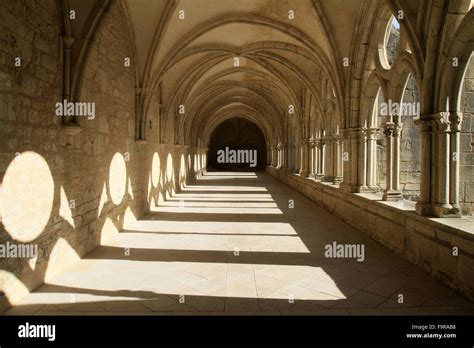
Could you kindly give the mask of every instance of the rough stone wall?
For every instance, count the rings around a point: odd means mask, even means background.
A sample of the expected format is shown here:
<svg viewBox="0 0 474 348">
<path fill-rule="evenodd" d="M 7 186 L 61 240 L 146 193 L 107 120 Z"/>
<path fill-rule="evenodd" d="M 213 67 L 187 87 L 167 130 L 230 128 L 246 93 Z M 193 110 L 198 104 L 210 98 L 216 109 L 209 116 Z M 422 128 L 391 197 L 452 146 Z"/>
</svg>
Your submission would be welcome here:
<svg viewBox="0 0 474 348">
<path fill-rule="evenodd" d="M 0 291 L 5 295 L 0 298 L 0 307 L 9 305 L 75 260 L 92 250 L 105 237 L 120 230 L 126 222 L 146 212 L 145 197 L 146 185 L 141 182 L 141 151 L 134 138 L 134 71 L 123 66 L 124 56 L 131 57 L 131 43 L 118 2 L 111 7 L 98 32 L 85 65 L 80 101 L 95 102 L 95 119 L 79 118 L 82 131 L 72 137 L 66 136 L 59 117 L 55 115 L 55 103 L 61 101 L 60 82 L 61 75 L 58 20 L 55 1 L 28 2 L 20 1 L 9 1 L 0 3 L 0 177 L 2 181 L 0 243 L 19 243 L 14 230 L 22 234 L 21 241 L 38 245 L 39 253 L 37 260 L 10 258 L 0 258 Z M 14 67 L 14 59 L 21 56 L 21 67 Z"/>
<path fill-rule="evenodd" d="M 460 202 L 463 215 L 474 215 L 474 128 L 474 60 L 471 58 L 465 74 L 461 98 L 461 110 L 463 114 L 463 120 L 461 129 L 460 156 Z"/>
<path fill-rule="evenodd" d="M 130 67 L 125 66 L 124 61 L 125 57 L 132 57 L 133 43 L 128 35 L 126 19 L 117 1 L 110 8 L 102 23 L 91 49 L 83 74 L 83 80 L 80 93 L 80 102 L 94 102 L 96 115 L 93 119 L 78 116 L 78 122 L 83 130 L 71 138 L 71 145 L 66 147 L 64 182 L 68 199 L 76 199 L 78 206 L 79 228 L 88 227 L 80 235 L 78 244 L 86 243 L 92 246 L 84 248 L 85 253 L 100 242 L 101 232 L 107 233 L 114 229 L 121 230 L 126 219 L 141 216 L 145 208 L 142 199 L 144 191 L 139 178 L 141 158 L 138 146 L 135 140 L 135 101 L 134 90 L 135 84 L 133 59 Z"/>
<path fill-rule="evenodd" d="M 17 228 L 26 235 L 21 241 L 39 246 L 38 259 L 0 258 L 0 310 L 16 302 L 26 294 L 113 235 L 184 186 L 186 181 L 202 172 L 194 163 L 197 148 L 159 143 L 158 105 L 156 99 L 152 103 L 149 114 L 151 125 L 147 132 L 148 142 L 135 141 L 135 85 L 133 61 L 130 67 L 125 66 L 124 57 L 132 57 L 132 43 L 127 30 L 127 24 L 119 2 L 113 4 L 104 18 L 92 44 L 85 65 L 78 102 L 95 103 L 95 117 L 76 117 L 82 131 L 72 136 L 66 136 L 60 117 L 55 114 L 55 104 L 61 101 L 61 71 L 58 20 L 55 2 L 0 2 L 0 152 L 0 177 L 2 181 L 0 243 L 20 243 L 13 230 Z M 21 57 L 21 67 L 14 67 L 14 57 Z"/>
<path fill-rule="evenodd" d="M 64 144 L 65 138 L 61 131 L 61 120 L 55 116 L 55 103 L 60 100 L 60 89 L 59 34 L 57 13 L 54 1 L 41 2 L 4 1 L 0 3 L 0 178 L 2 184 L 0 238 L 0 245 L 7 242 L 18 243 L 9 234 L 16 234 L 14 230 L 17 226 L 24 242 L 32 242 L 39 245 L 39 255 L 35 262 L 17 258 L 0 258 L 0 291 L 13 301 L 42 282 L 46 269 L 48 258 L 55 242 L 64 231 L 66 224 L 59 215 L 60 205 L 60 186 L 65 168 Z M 21 66 L 15 66 L 16 57 L 21 58 Z M 0 309 L 7 298 L 0 296 Z M 12 193 L 11 198 L 4 196 L 8 190 Z M 21 183 L 21 187 L 14 184 L 13 182 Z"/>
<path fill-rule="evenodd" d="M 160 142 L 159 113 L 159 108 L 158 97 L 154 96 L 151 100 L 147 113 L 147 123 L 147 127 L 146 134 L 147 140 L 146 144 L 140 145 L 141 156 L 140 177 L 140 181 L 145 189 L 144 202 L 147 211 L 161 204 L 172 195 L 182 189 L 188 182 L 201 174 L 194 162 L 197 151 L 196 147 L 179 145 Z"/>
</svg>

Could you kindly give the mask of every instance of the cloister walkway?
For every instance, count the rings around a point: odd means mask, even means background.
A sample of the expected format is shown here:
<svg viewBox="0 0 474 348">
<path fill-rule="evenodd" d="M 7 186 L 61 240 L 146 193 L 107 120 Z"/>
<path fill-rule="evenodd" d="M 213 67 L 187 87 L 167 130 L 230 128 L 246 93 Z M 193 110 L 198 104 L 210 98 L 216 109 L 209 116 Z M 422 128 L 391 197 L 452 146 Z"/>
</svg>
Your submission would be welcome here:
<svg viewBox="0 0 474 348">
<path fill-rule="evenodd" d="M 164 202 L 133 226 L 112 237 L 88 255 L 29 295 L 6 314 L 22 314 L 53 315 L 70 314 L 201 314 L 353 314 L 451 314 L 474 313 L 474 305 L 411 264 L 356 230 L 282 183 L 263 173 L 216 173 L 207 174 Z M 334 243 L 363 244 L 365 248 L 365 260 L 359 263 L 355 258 L 325 258 L 325 245 Z M 399 303 L 399 294 L 403 295 L 403 303 Z"/>
</svg>

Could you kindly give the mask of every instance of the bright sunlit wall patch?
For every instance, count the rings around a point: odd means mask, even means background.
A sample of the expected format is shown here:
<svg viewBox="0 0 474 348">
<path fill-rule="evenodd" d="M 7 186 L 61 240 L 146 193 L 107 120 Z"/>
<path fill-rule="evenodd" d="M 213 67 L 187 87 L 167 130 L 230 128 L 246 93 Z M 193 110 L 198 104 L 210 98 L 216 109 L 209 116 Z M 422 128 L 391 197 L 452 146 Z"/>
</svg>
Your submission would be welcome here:
<svg viewBox="0 0 474 348">
<path fill-rule="evenodd" d="M 13 239 L 23 242 L 28 242 L 36 239 L 43 231 L 49 220 L 53 205 L 54 197 L 54 181 L 49 167 L 45 159 L 40 155 L 34 152 L 28 151 L 17 155 L 7 168 L 3 180 L 0 192 L 0 215 L 6 230 Z"/>
<path fill-rule="evenodd" d="M 113 157 L 110 165 L 109 172 L 109 190 L 112 201 L 115 205 L 119 205 L 122 201 L 127 189 L 127 173 L 125 160 L 122 154 L 116 153 Z"/>
</svg>

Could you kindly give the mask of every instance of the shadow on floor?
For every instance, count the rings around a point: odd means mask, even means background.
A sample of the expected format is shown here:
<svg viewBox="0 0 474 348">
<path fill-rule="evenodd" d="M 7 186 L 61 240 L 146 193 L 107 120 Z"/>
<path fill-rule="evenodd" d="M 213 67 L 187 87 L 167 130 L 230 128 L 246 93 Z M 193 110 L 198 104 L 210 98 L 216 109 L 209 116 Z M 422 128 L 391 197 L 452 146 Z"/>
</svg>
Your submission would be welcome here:
<svg viewBox="0 0 474 348">
<path fill-rule="evenodd" d="M 208 173 L 153 210 L 132 229 L 125 230 L 108 242 L 96 249 L 79 262 L 79 266 L 70 268 L 41 287 L 6 314 L 124 314 L 221 313 L 282 314 L 474 314 L 474 305 L 456 294 L 417 268 L 282 183 L 263 173 L 248 173 L 228 174 Z M 326 246 L 334 242 L 341 244 L 363 244 L 365 248 L 364 262 L 359 262 L 354 258 L 329 258 L 325 256 Z M 258 214 L 252 205 L 271 202 L 276 206 L 258 208 Z M 213 205 L 214 199 L 230 205 L 225 208 Z M 185 205 L 190 202 L 205 202 L 205 206 Z M 185 202 L 182 207 L 175 205 L 181 200 Z M 401 293 L 404 303 L 399 302 Z"/>
</svg>

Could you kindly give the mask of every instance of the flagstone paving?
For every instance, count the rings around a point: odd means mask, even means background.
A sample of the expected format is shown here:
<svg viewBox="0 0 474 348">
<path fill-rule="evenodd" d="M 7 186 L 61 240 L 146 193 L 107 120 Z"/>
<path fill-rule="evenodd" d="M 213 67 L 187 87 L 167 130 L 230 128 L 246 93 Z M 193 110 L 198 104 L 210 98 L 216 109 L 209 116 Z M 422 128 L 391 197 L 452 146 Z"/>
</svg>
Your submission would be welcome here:
<svg viewBox="0 0 474 348">
<path fill-rule="evenodd" d="M 474 304 L 451 290 L 419 269 L 294 191 L 284 184 L 263 173 L 209 173 L 159 206 L 129 228 L 112 237 L 85 257 L 23 299 L 19 304 L 6 313 L 10 315 L 34 314 L 39 315 L 111 315 L 136 314 L 157 315 L 190 314 L 277 314 L 354 315 L 364 314 L 399 315 L 438 314 L 474 314 Z M 364 244 L 365 260 L 359 263 L 355 258 L 325 258 L 325 246 L 335 242 L 339 244 Z"/>
</svg>

